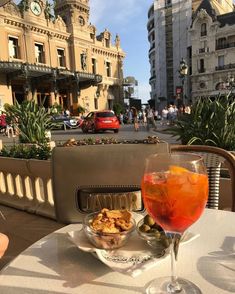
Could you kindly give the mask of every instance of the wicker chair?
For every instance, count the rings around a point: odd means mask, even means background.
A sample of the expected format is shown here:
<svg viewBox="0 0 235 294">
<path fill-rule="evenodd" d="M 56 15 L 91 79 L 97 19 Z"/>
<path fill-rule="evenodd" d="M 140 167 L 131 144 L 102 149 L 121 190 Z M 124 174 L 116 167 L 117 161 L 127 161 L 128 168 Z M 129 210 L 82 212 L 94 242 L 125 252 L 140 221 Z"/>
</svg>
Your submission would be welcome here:
<svg viewBox="0 0 235 294">
<path fill-rule="evenodd" d="M 224 163 L 227 165 L 229 171 L 231 182 L 232 197 L 232 201 L 231 210 L 235 213 L 235 157 L 229 152 L 223 149 L 216 147 L 200 145 L 170 145 L 171 152 L 188 152 L 199 153 L 204 159 L 205 165 L 206 165 L 209 178 L 209 197 L 207 205 L 208 208 L 219 209 L 219 192 L 220 176 L 221 164 Z"/>
</svg>

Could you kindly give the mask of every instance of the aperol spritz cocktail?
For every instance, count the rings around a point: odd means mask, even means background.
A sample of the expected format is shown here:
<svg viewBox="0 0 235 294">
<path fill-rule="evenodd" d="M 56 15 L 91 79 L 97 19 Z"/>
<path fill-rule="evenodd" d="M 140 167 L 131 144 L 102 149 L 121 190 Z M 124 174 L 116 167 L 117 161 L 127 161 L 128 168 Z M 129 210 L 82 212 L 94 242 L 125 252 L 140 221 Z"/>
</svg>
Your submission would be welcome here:
<svg viewBox="0 0 235 294">
<path fill-rule="evenodd" d="M 199 288 L 191 282 L 184 279 L 177 279 L 175 272 L 175 260 L 174 243 L 179 236 L 183 234 L 186 229 L 199 219 L 204 209 L 208 199 L 208 177 L 206 173 L 206 168 L 201 157 L 197 155 L 188 153 L 177 153 L 173 154 L 158 154 L 149 156 L 146 161 L 145 172 L 142 181 L 142 195 L 145 207 L 147 211 L 172 239 L 171 249 L 172 265 L 172 270 L 171 279 L 159 285 L 158 280 L 154 280 L 145 292 L 150 293 L 183 293 L 201 293 Z"/>
<path fill-rule="evenodd" d="M 169 166 L 169 170 L 164 172 L 160 172 L 146 173 L 143 178 L 142 186 L 144 203 L 148 212 L 155 220 L 159 224 L 167 231 L 173 232 L 182 233 L 198 219 L 204 210 L 208 196 L 208 180 L 207 175 L 189 171 L 185 168 L 173 165 Z"/>
</svg>

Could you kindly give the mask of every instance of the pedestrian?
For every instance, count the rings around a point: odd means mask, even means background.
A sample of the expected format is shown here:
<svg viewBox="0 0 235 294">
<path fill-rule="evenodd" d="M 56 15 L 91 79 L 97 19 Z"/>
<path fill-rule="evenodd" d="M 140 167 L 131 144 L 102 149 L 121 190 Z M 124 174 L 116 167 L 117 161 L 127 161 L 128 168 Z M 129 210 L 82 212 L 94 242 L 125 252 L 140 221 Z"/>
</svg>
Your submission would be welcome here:
<svg viewBox="0 0 235 294">
<path fill-rule="evenodd" d="M 148 107 L 147 110 L 147 131 L 151 130 L 150 129 L 150 125 L 152 125 L 155 131 L 157 129 L 156 127 L 156 123 L 154 119 L 154 113 L 152 108 Z"/>
<path fill-rule="evenodd" d="M 147 116 L 146 109 L 142 111 L 143 123 L 143 125 L 146 129 L 147 123 Z"/>
<path fill-rule="evenodd" d="M 0 113 L 0 132 L 4 134 L 6 134 L 7 123 L 6 122 L 6 115 L 2 113 Z"/>
<path fill-rule="evenodd" d="M 123 113 L 121 112 L 119 116 L 119 120 L 121 125 L 124 125 L 123 119 L 124 119 Z"/>
<path fill-rule="evenodd" d="M 132 124 L 133 120 L 133 113 L 131 109 L 129 109 L 128 114 L 128 124 Z"/>
<path fill-rule="evenodd" d="M 158 117 L 158 110 L 155 110 L 154 113 L 154 120 L 157 121 Z"/>
<path fill-rule="evenodd" d="M 138 114 L 138 112 L 136 108 L 134 107 L 132 107 L 131 110 L 133 114 L 134 128 L 135 131 L 138 131 L 139 129 Z"/>
<path fill-rule="evenodd" d="M 165 108 L 162 110 L 162 125 L 165 125 L 166 124 L 167 126 L 168 122 L 167 123 L 168 115 L 168 111 L 167 107 L 163 107 Z"/>
</svg>

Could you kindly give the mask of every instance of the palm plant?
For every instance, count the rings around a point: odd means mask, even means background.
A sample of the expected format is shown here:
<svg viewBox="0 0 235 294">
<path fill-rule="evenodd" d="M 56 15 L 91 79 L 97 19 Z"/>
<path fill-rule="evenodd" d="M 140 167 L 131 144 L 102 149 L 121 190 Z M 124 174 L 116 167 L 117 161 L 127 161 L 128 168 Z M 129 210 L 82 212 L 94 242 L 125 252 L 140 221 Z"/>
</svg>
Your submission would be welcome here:
<svg viewBox="0 0 235 294">
<path fill-rule="evenodd" d="M 22 105 L 17 102 L 13 105 L 5 105 L 5 111 L 12 124 L 17 128 L 19 135 L 19 139 L 20 143 L 31 143 L 40 145 L 45 144 L 48 140 L 46 134 L 48 130 L 52 129 L 53 125 L 51 121 L 51 116 L 47 110 L 42 106 L 39 105 L 33 100 L 22 101 Z"/>
<path fill-rule="evenodd" d="M 235 103 L 234 98 L 230 93 L 226 96 L 218 96 L 214 98 L 206 97 L 200 97 L 192 106 L 190 114 L 184 114 L 180 116 L 176 122 L 175 126 L 168 128 L 167 132 L 172 134 L 174 136 L 178 136 L 177 140 L 181 140 L 183 144 L 196 144 L 216 146 L 228 150 L 235 150 Z"/>
</svg>

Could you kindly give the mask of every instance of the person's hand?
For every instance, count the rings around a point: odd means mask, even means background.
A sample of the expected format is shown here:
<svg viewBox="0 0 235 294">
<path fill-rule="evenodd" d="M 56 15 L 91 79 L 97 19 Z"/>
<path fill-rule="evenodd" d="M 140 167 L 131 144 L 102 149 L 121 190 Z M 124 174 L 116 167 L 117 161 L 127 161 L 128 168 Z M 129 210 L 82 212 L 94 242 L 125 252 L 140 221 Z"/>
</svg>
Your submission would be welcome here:
<svg viewBox="0 0 235 294">
<path fill-rule="evenodd" d="M 9 242 L 9 238 L 4 234 L 0 233 L 0 258 L 3 256 L 8 247 Z"/>
</svg>

